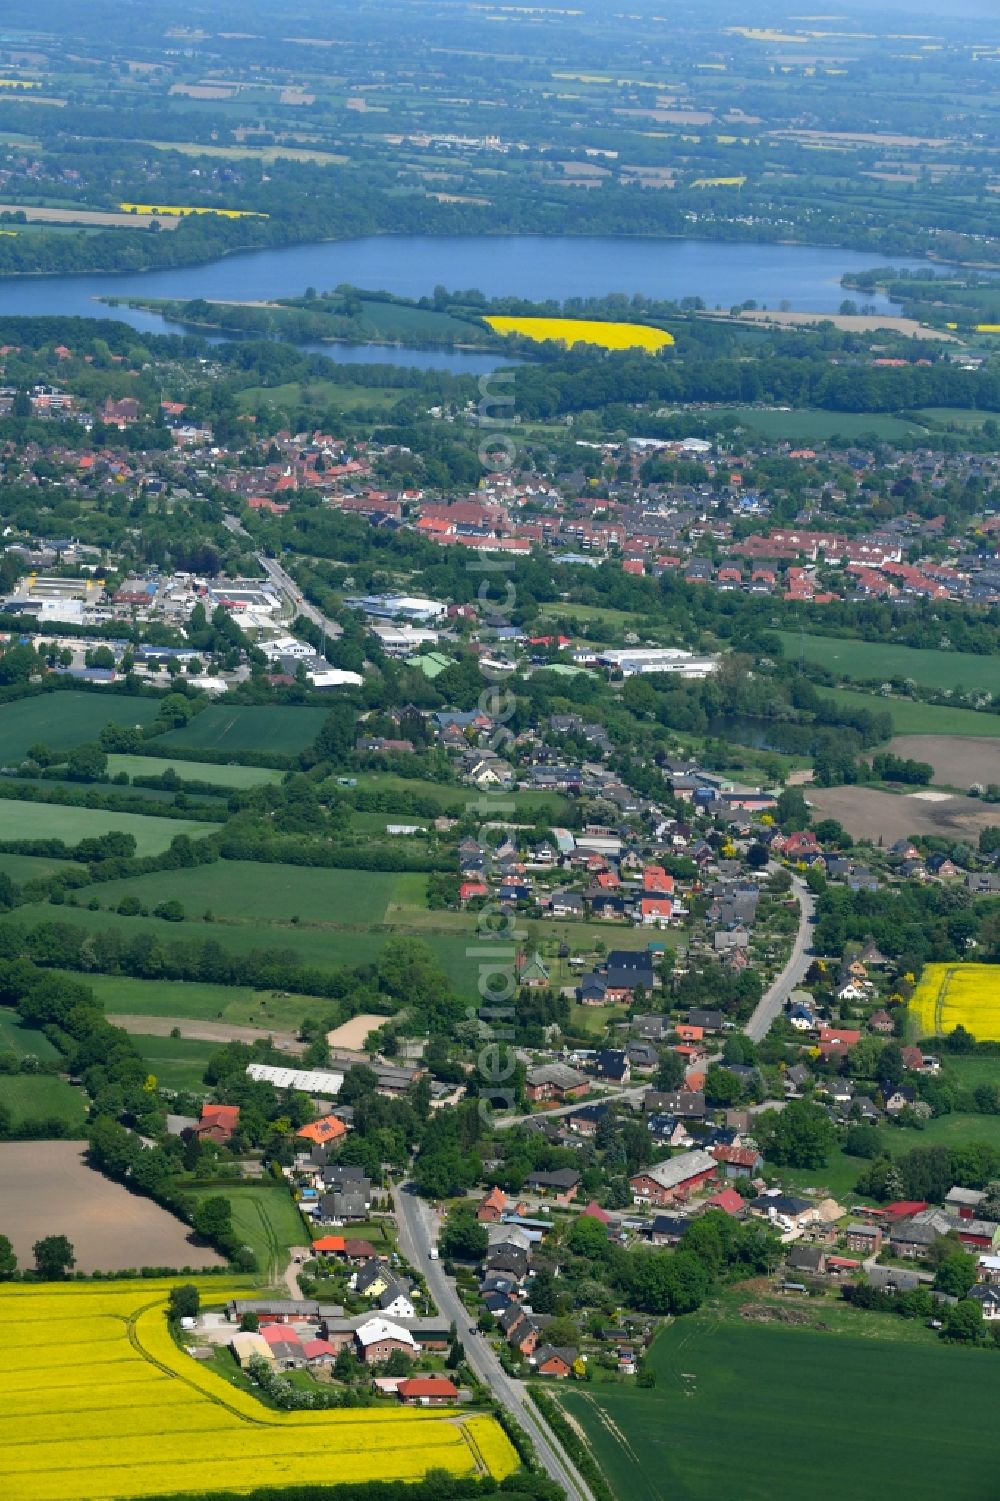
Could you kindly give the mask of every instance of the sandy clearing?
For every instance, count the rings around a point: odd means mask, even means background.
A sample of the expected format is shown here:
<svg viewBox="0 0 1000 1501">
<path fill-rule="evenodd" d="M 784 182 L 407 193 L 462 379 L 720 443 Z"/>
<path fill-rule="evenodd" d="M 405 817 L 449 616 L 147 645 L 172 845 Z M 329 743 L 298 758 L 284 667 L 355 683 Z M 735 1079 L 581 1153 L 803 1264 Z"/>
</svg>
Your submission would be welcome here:
<svg viewBox="0 0 1000 1501">
<path fill-rule="evenodd" d="M 251 1044 L 260 1040 L 271 1040 L 276 1048 L 298 1055 L 304 1053 L 306 1045 L 298 1040 L 292 1033 L 258 1028 L 243 1025 L 194 1020 L 189 1018 L 120 1014 L 112 1014 L 107 1018 L 110 1023 L 134 1035 L 165 1037 L 177 1029 L 183 1039 L 224 1043 L 235 1041 Z"/>
<path fill-rule="evenodd" d="M 808 788 L 807 799 L 819 816 L 836 818 L 854 837 L 891 843 L 898 839 L 922 835 L 933 835 L 962 842 L 977 844 L 979 830 L 997 822 L 997 807 L 963 796 L 951 796 L 940 802 L 928 802 L 911 795 L 898 795 L 864 787 Z"/>
<path fill-rule="evenodd" d="M 886 314 L 858 315 L 800 311 L 756 310 L 744 310 L 738 315 L 740 319 L 759 323 L 792 326 L 807 326 L 827 322 L 844 331 L 857 332 L 868 332 L 883 329 L 891 330 L 906 336 L 957 343 L 956 336 L 944 330 L 932 329 L 914 319 Z"/>
<path fill-rule="evenodd" d="M 29 206 L 13 203 L 0 203 L 0 213 L 6 212 L 23 213 L 28 222 L 110 226 L 137 227 L 147 228 L 156 216 L 84 209 L 59 209 Z M 163 219 L 158 221 L 162 230 L 171 230 L 177 227 L 178 220 Z"/>
<path fill-rule="evenodd" d="M 958 737 L 923 735 L 895 736 L 885 749 L 903 758 L 911 758 L 930 763 L 934 768 L 934 781 L 949 786 L 966 788 L 974 783 L 1000 783 L 1000 739 L 985 737 Z M 1000 809 L 995 820 L 1000 822 Z"/>
<path fill-rule="evenodd" d="M 196 1245 L 188 1227 L 152 1201 L 131 1193 L 87 1166 L 79 1143 L 48 1141 L 0 1144 L 0 1201 L 4 1209 L 4 1232 L 10 1237 L 21 1266 L 31 1267 L 33 1242 L 48 1235 L 65 1234 L 74 1246 L 77 1271 L 114 1271 L 151 1266 L 202 1268 L 223 1265 L 223 1258 L 209 1248 Z"/>
<path fill-rule="evenodd" d="M 383 1025 L 386 1020 L 384 1016 L 373 1014 L 359 1014 L 327 1033 L 327 1043 L 332 1048 L 343 1048 L 349 1050 L 363 1050 L 365 1042 L 369 1034 Z"/>
</svg>

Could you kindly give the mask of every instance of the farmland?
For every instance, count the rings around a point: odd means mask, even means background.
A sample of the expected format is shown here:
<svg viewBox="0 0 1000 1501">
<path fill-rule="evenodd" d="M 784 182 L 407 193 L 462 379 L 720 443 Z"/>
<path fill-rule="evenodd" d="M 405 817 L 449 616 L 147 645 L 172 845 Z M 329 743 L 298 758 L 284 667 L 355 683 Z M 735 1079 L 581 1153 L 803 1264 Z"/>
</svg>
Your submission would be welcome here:
<svg viewBox="0 0 1000 1501">
<path fill-rule="evenodd" d="M 175 747 L 193 750 L 204 749 L 229 752 L 262 751 L 295 755 L 313 742 L 326 719 L 326 711 L 320 708 L 233 706 L 212 704 L 192 719 L 184 727 L 172 730 L 156 740 L 157 749 Z"/>
<path fill-rule="evenodd" d="M 5 1008 L 0 1008 L 0 1052 L 13 1051 L 19 1058 L 32 1055 L 40 1059 L 52 1059 L 59 1056 L 55 1048 L 41 1031 L 22 1025 L 15 1012 Z"/>
<path fill-rule="evenodd" d="M 858 681 L 883 681 L 891 679 L 910 679 L 926 688 L 959 688 L 995 691 L 997 684 L 997 664 L 990 656 L 930 649 L 917 649 L 889 642 L 875 642 L 784 631 L 778 633 L 787 660 L 801 659 Z"/>
<path fill-rule="evenodd" d="M 765 439 L 805 443 L 828 441 L 838 435 L 849 441 L 868 435 L 889 442 L 910 437 L 924 430 L 916 423 L 889 415 L 800 409 L 786 410 L 748 406 L 730 410 L 726 415 L 736 420 L 739 425 L 753 430 Z"/>
<path fill-rule="evenodd" d="M 983 784 L 994 782 L 1000 783 L 1000 739 L 972 737 L 926 736 L 897 736 L 888 744 L 887 751 L 903 758 L 914 758 L 931 764 L 934 769 L 933 781 L 938 784 L 966 789 L 977 781 Z"/>
<path fill-rule="evenodd" d="M 117 696 L 106 697 L 91 693 L 65 691 L 41 694 L 0 707 L 0 764 L 11 765 L 22 761 L 31 745 L 42 742 L 52 750 L 67 750 L 81 743 L 93 741 L 107 724 L 147 725 L 156 717 L 159 706 L 157 699 Z"/>
<path fill-rule="evenodd" d="M 214 830 L 214 824 L 71 806 L 7 800 L 2 803 L 2 824 L 5 840 L 59 839 L 71 846 L 86 838 L 98 837 L 113 830 L 130 834 L 136 839 L 136 853 L 140 856 L 156 854 L 165 850 L 176 836 L 185 834 L 193 838 L 203 837 Z"/>
<path fill-rule="evenodd" d="M 6 1418 L 0 1480 L 7 1501 L 101 1501 L 121 1493 L 123 1471 L 130 1497 L 146 1497 L 174 1490 L 221 1493 L 309 1482 L 324 1472 L 343 1482 L 417 1479 L 433 1468 L 458 1476 L 476 1474 L 480 1449 L 491 1459 L 498 1479 L 517 1468 L 514 1452 L 495 1425 L 469 1439 L 449 1415 L 410 1409 L 365 1409 L 328 1413 L 271 1411 L 188 1358 L 172 1341 L 164 1316 L 170 1283 L 6 1287 L 1 1294 L 8 1337 L 0 1394 Z M 201 1283 L 203 1298 L 222 1302 L 234 1290 L 220 1280 Z M 42 1336 L 56 1325 L 60 1331 L 59 1342 Z"/>
<path fill-rule="evenodd" d="M 327 869 L 225 860 L 220 864 L 159 873 L 102 884 L 95 892 L 103 907 L 113 909 L 124 895 L 133 896 L 149 907 L 170 899 L 179 899 L 190 916 L 200 916 L 209 907 L 216 918 L 283 923 L 297 918 L 306 924 L 382 924 L 390 906 L 405 902 L 422 907 L 427 877 L 421 874 Z"/>
<path fill-rule="evenodd" d="M 953 708 L 926 704 L 913 700 L 878 696 L 849 689 L 820 689 L 821 694 L 845 707 L 889 713 L 895 735 L 926 735 L 993 737 L 1000 736 L 1000 716 L 957 707 Z"/>
<path fill-rule="evenodd" d="M 569 346 L 579 342 L 592 344 L 611 350 L 638 348 L 654 352 L 674 344 L 674 337 L 665 330 L 637 324 L 554 318 L 489 315 L 483 320 L 500 335 L 515 334 L 535 342 L 560 341 Z"/>
<path fill-rule="evenodd" d="M 947 1033 L 960 1024 L 980 1041 L 1000 1041 L 1000 966 L 967 963 L 954 965 L 933 964 L 926 967 L 910 1003 L 911 1014 L 923 1036 Z"/>
<path fill-rule="evenodd" d="M 131 778 L 161 776 L 170 770 L 183 780 L 210 783 L 225 788 L 244 789 L 280 782 L 283 774 L 277 770 L 236 765 L 220 765 L 209 762 L 193 762 L 188 760 L 124 754 L 110 754 L 108 758 L 108 772 L 111 777 L 124 773 Z"/>
<path fill-rule="evenodd" d="M 992 1490 L 995 1460 L 991 1430 L 1000 1377 L 989 1362 L 963 1351 L 885 1337 L 881 1339 L 722 1322 L 708 1309 L 661 1332 L 649 1357 L 659 1382 L 653 1391 L 594 1386 L 559 1390 L 559 1401 L 579 1425 L 616 1495 L 636 1501 L 715 1501 L 719 1497 L 739 1497 L 743 1501 L 826 1498 L 843 1493 L 824 1456 L 832 1433 L 848 1435 L 851 1464 L 865 1478 L 864 1493 L 873 1495 L 889 1484 L 915 1501 L 931 1501 L 945 1493 L 955 1501 L 979 1501 Z M 708 1441 L 711 1434 L 725 1434 L 725 1441 Z"/>
<path fill-rule="evenodd" d="M 31 856 L 6 853 L 0 853 L 0 872 L 6 875 L 18 885 L 34 880 L 42 880 L 60 871 L 85 871 L 85 867 L 68 860 L 53 857 Z"/>
<path fill-rule="evenodd" d="M 78 1271 L 117 1271 L 145 1266 L 212 1267 L 222 1263 L 215 1250 L 195 1244 L 187 1226 L 149 1199 L 134 1194 L 85 1165 L 80 1144 L 67 1141 L 0 1143 L 0 1198 L 5 1208 L 5 1233 L 9 1235 L 22 1265 L 30 1265 L 33 1241 L 50 1234 L 66 1234 L 74 1246 Z"/>
<path fill-rule="evenodd" d="M 899 838 L 933 835 L 977 843 L 979 830 L 996 822 L 996 812 L 990 805 L 969 797 L 940 794 L 929 796 L 911 793 L 898 794 L 862 786 L 820 788 L 809 786 L 806 798 L 819 816 L 837 818 L 853 836 L 880 840 L 888 844 Z"/>
</svg>

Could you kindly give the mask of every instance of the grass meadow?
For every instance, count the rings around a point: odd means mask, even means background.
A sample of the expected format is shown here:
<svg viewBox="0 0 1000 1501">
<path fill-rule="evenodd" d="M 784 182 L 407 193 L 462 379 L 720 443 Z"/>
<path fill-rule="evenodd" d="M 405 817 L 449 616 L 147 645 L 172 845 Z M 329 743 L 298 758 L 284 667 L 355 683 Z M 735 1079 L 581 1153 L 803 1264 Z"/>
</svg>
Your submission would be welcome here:
<svg viewBox="0 0 1000 1501">
<path fill-rule="evenodd" d="M 3 1007 L 0 1011 L 0 1052 L 12 1051 L 20 1058 L 32 1055 L 42 1060 L 55 1058 L 59 1056 L 58 1052 L 41 1031 L 22 1025 L 15 1011 Z"/>
<path fill-rule="evenodd" d="M 123 772 L 130 777 L 159 776 L 172 769 L 183 780 L 210 783 L 224 788 L 243 789 L 281 782 L 282 771 L 266 768 L 248 767 L 237 765 L 219 765 L 209 762 L 192 762 L 185 759 L 172 760 L 168 758 L 121 754 L 108 755 L 108 774 L 113 777 Z"/>
<path fill-rule="evenodd" d="M 329 1012 L 331 1004 L 328 999 L 268 991 L 255 991 L 245 986 L 227 986 L 196 982 L 134 979 L 129 977 L 94 973 L 81 977 L 101 1002 L 108 1015 L 130 1015 L 224 1022 L 279 1031 L 297 1028 L 304 1016 L 315 1010 Z"/>
<path fill-rule="evenodd" d="M 87 1113 L 87 1100 L 82 1091 L 61 1078 L 45 1075 L 23 1075 L 0 1075 L 0 1106 L 10 1111 L 12 1123 L 16 1125 L 28 1118 L 55 1117 L 68 1122 L 74 1134 L 82 1137 Z"/>
<path fill-rule="evenodd" d="M 222 1194 L 231 1204 L 234 1229 L 256 1254 L 260 1270 L 268 1282 L 274 1283 L 279 1279 L 288 1263 L 291 1247 L 309 1245 L 309 1232 L 285 1185 L 232 1184 L 219 1182 L 209 1186 L 192 1188 L 185 1184 L 180 1186 L 197 1200 Z"/>
<path fill-rule="evenodd" d="M 222 1045 L 214 1042 L 138 1034 L 131 1034 L 131 1040 L 144 1060 L 150 1073 L 155 1076 L 160 1087 L 173 1091 L 186 1092 L 202 1095 L 208 1092 L 202 1077 L 209 1058 Z"/>
<path fill-rule="evenodd" d="M 778 631 L 787 661 L 805 660 L 857 680 L 908 678 L 928 688 L 956 688 L 996 691 L 998 672 L 996 661 L 991 656 L 929 649 L 917 649 L 889 642 L 884 643 Z"/>
<path fill-rule="evenodd" d="M 112 831 L 129 833 L 136 839 L 136 854 L 142 856 L 158 854 L 167 849 L 177 835 L 186 834 L 193 838 L 205 837 L 217 826 L 210 823 L 166 818 L 57 804 L 45 804 L 5 800 L 0 807 L 0 825 L 6 840 L 60 839 L 72 847 L 82 839 L 97 837 Z"/>
<path fill-rule="evenodd" d="M 894 734 L 993 737 L 1000 736 L 1000 715 L 988 714 L 962 708 L 931 705 L 907 699 L 887 698 L 850 689 L 819 689 L 820 693 L 846 707 L 887 713 L 891 716 Z"/>
<path fill-rule="evenodd" d="M 769 410 L 749 406 L 729 410 L 719 416 L 732 416 L 742 426 L 752 429 L 767 439 L 802 443 L 823 442 L 839 435 L 850 441 L 869 434 L 888 442 L 924 433 L 925 429 L 917 423 L 887 414 L 869 414 L 807 409 L 797 409 L 789 411 Z"/>
<path fill-rule="evenodd" d="M 878 1338 L 718 1321 L 709 1309 L 675 1322 L 658 1336 L 649 1358 L 658 1380 L 654 1390 L 611 1386 L 559 1387 L 558 1399 L 582 1430 L 618 1501 L 717 1501 L 722 1497 L 753 1501 L 837 1501 L 846 1494 L 878 1495 L 890 1488 L 912 1501 L 981 1501 L 996 1491 L 994 1420 L 1000 1384 L 995 1355 L 894 1338 L 891 1320 L 883 1317 Z"/>
</svg>

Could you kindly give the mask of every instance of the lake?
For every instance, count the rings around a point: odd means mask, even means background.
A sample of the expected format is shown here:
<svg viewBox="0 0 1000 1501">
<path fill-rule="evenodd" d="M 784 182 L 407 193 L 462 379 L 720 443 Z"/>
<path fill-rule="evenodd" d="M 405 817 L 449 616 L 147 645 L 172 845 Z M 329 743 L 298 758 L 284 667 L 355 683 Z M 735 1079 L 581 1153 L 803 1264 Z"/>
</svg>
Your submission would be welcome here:
<svg viewBox="0 0 1000 1501">
<path fill-rule="evenodd" d="M 311 286 L 322 292 L 343 283 L 417 298 L 440 284 L 454 290 L 477 288 L 489 296 L 514 295 L 541 300 L 622 292 L 666 299 L 700 296 L 709 307 L 728 307 L 751 298 L 773 308 L 783 299 L 796 311 L 835 312 L 846 295 L 839 283 L 844 272 L 891 265 L 915 268 L 928 264 L 913 257 L 888 258 L 871 253 L 801 245 L 734 243 L 697 240 L 510 236 L 381 236 L 234 255 L 206 265 L 141 273 L 0 278 L 0 315 L 74 315 L 118 318 L 145 332 L 177 331 L 178 326 L 146 311 L 121 307 L 108 309 L 98 298 L 222 299 L 252 301 L 299 295 Z M 391 363 L 477 374 L 494 368 L 505 360 L 487 352 L 400 349 L 378 345 L 320 345 L 308 346 L 339 363 Z M 864 298 L 883 312 L 893 306 L 882 296 Z"/>
</svg>

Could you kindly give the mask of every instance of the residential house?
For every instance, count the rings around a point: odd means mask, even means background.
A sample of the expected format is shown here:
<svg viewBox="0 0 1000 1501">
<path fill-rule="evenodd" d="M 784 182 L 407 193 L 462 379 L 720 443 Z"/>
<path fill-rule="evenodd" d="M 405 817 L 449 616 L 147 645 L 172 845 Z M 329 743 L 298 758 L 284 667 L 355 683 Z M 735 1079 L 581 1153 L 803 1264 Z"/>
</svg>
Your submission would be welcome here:
<svg viewBox="0 0 1000 1501">
<path fill-rule="evenodd" d="M 477 1209 L 477 1220 L 483 1223 L 492 1223 L 500 1221 L 506 1205 L 507 1197 L 503 1190 L 498 1187 L 494 1187 L 487 1192 L 481 1200 Z"/>
<path fill-rule="evenodd" d="M 459 1392 L 452 1381 L 442 1376 L 421 1376 L 404 1379 L 397 1387 L 397 1394 L 401 1402 L 407 1405 L 428 1407 L 455 1405 L 459 1399 Z"/>
<path fill-rule="evenodd" d="M 537 1348 L 533 1360 L 535 1374 L 563 1379 L 569 1376 L 578 1357 L 578 1352 L 573 1348 L 544 1345 Z"/>
<path fill-rule="evenodd" d="M 620 1084 L 628 1083 L 631 1073 L 631 1066 L 626 1051 L 605 1048 L 598 1051 L 595 1061 L 595 1070 L 598 1077 Z"/>
<path fill-rule="evenodd" d="M 817 1208 L 814 1202 L 776 1190 L 769 1190 L 749 1203 L 748 1210 L 753 1217 L 766 1219 L 788 1229 L 800 1229 L 813 1222 L 817 1217 Z"/>
<path fill-rule="evenodd" d="M 757 1148 L 731 1145 L 716 1145 L 711 1150 L 711 1154 L 722 1168 L 726 1179 L 748 1179 L 758 1176 L 763 1168 L 764 1160 Z"/>
<path fill-rule="evenodd" d="M 406 1280 L 393 1280 L 375 1300 L 380 1310 L 387 1318 L 409 1320 L 415 1317 L 416 1309 L 409 1295 L 410 1285 Z"/>
<path fill-rule="evenodd" d="M 1000 1319 L 1000 1287 L 987 1284 L 978 1284 L 970 1290 L 968 1297 L 979 1305 L 982 1318 L 984 1322 L 994 1322 Z"/>
<path fill-rule="evenodd" d="M 526 1096 L 533 1103 L 552 1101 L 564 1102 L 584 1095 L 590 1090 L 592 1082 L 587 1076 L 563 1063 L 552 1063 L 532 1067 L 527 1070 L 526 1081 Z"/>
<path fill-rule="evenodd" d="M 192 1133 L 202 1140 L 210 1140 L 222 1145 L 227 1145 L 239 1125 L 240 1107 L 235 1105 L 214 1104 L 204 1103 L 201 1108 L 200 1121 Z"/>
<path fill-rule="evenodd" d="M 363 1324 L 354 1332 L 360 1358 L 366 1365 L 384 1363 L 395 1351 L 400 1351 L 412 1359 L 417 1357 L 418 1351 L 413 1335 L 405 1328 L 382 1317 L 374 1317 Z"/>
<path fill-rule="evenodd" d="M 715 1160 L 709 1153 L 695 1150 L 651 1166 L 631 1176 L 629 1180 L 635 1202 L 666 1206 L 688 1198 L 691 1194 L 717 1176 L 718 1166 Z"/>
<path fill-rule="evenodd" d="M 581 1179 L 579 1173 L 569 1167 L 547 1172 L 536 1172 L 529 1174 L 525 1182 L 526 1187 L 544 1195 L 552 1194 L 557 1204 L 566 1206 L 575 1198 Z"/>
<path fill-rule="evenodd" d="M 678 1214 L 665 1214 L 655 1216 L 649 1230 L 650 1241 L 656 1245 L 675 1245 L 679 1243 L 690 1226 L 693 1222 L 689 1216 Z"/>
<path fill-rule="evenodd" d="M 706 1100 L 703 1092 L 690 1090 L 670 1091 L 647 1090 L 643 1097 L 643 1108 L 645 1112 L 670 1114 L 680 1119 L 693 1120 L 704 1120 L 706 1115 Z"/>
<path fill-rule="evenodd" d="M 373 1260 L 361 1266 L 352 1279 L 351 1285 L 354 1292 L 361 1296 L 373 1299 L 381 1296 L 393 1282 L 392 1274 L 385 1262 L 378 1260 Z"/>
</svg>

